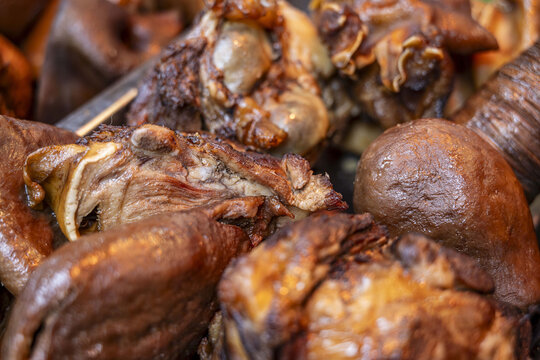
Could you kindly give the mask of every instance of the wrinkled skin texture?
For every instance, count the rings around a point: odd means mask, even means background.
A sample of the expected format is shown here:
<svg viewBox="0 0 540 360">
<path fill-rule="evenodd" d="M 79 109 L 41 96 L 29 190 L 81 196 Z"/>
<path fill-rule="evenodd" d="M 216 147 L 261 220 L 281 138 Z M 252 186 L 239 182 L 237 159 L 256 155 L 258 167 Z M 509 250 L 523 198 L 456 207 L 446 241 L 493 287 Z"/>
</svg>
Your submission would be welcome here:
<svg viewBox="0 0 540 360">
<path fill-rule="evenodd" d="M 2 176 L 0 182 L 0 281 L 13 294 L 17 295 L 26 282 L 29 275 L 42 260 L 52 252 L 54 240 L 64 236 L 53 230 L 52 223 L 56 221 L 50 213 L 33 211 L 26 205 L 25 192 L 22 168 L 28 154 L 43 146 L 74 142 L 77 138 L 75 134 L 47 125 L 0 116 L 0 152 L 3 156 L 3 160 L 0 165 L 0 172 Z"/>
<path fill-rule="evenodd" d="M 246 145 L 279 155 L 290 152 L 306 155 L 316 150 L 327 136 L 339 127 L 343 120 L 348 118 L 352 105 L 346 96 L 335 97 L 331 91 L 323 97 L 325 87 L 343 85 L 330 83 L 333 68 L 326 50 L 307 16 L 284 1 L 219 0 L 208 3 L 207 10 L 193 29 L 181 40 L 169 48 L 167 53 L 141 86 L 138 96 L 128 113 L 128 124 L 154 123 L 184 131 L 206 129 L 213 133 L 235 139 Z"/>
<path fill-rule="evenodd" d="M 344 1 L 316 0 L 311 3 L 315 10 L 315 21 L 322 37 L 330 49 L 332 61 L 342 72 L 355 80 L 354 93 L 364 111 L 387 128 L 399 123 L 424 117 L 440 117 L 447 97 L 451 89 L 454 69 L 450 53 L 468 54 L 478 51 L 498 48 L 493 36 L 471 18 L 469 0 L 443 1 L 395 0 L 380 2 L 365 0 L 348 0 Z"/>
<path fill-rule="evenodd" d="M 232 222 L 241 217 L 254 217 L 257 213 L 257 206 L 252 206 L 253 199 L 231 200 L 205 209 L 158 215 L 136 223 L 124 225 L 112 230 L 86 236 L 78 242 L 67 244 L 52 254 L 32 275 L 27 285 L 16 301 L 3 342 L 2 357 L 8 359 L 184 359 L 193 354 L 218 306 L 216 299 L 216 288 L 222 273 L 230 260 L 250 247 L 249 239 L 242 229 L 234 225 L 220 223 L 216 220 Z"/>
<path fill-rule="evenodd" d="M 55 123 L 74 109 L 83 104 L 116 79 L 147 59 L 159 53 L 160 49 L 171 41 L 181 30 L 183 26 L 179 13 L 175 10 L 144 13 L 136 8 L 122 7 L 109 0 L 63 0 L 59 7 L 55 20 L 50 32 L 39 82 L 36 117 L 39 122 Z"/>
<path fill-rule="evenodd" d="M 490 302 L 473 292 L 464 292 L 459 289 L 489 292 L 494 287 L 491 278 L 478 267 L 474 260 L 437 244 L 421 235 L 411 235 L 389 243 L 383 230 L 373 223 L 369 215 L 324 214 L 311 216 L 278 233 L 248 255 L 240 258 L 228 267 L 218 288 L 223 317 L 223 348 L 219 350 L 219 339 L 212 356 L 221 351 L 230 359 L 368 359 L 389 358 L 412 359 L 506 359 L 512 357 L 515 344 L 512 322 L 504 318 Z"/>
<path fill-rule="evenodd" d="M 540 45 L 539 41 L 512 62 L 507 64 L 476 93 L 468 100 L 463 109 L 454 116 L 453 120 L 470 128 L 498 149 L 512 168 L 523 187 L 527 198 L 531 203 L 540 192 Z"/>
<path fill-rule="evenodd" d="M 540 254 L 534 232 L 531 215 L 522 188 L 509 165 L 494 148 L 471 130 L 463 126 L 444 120 L 428 119 L 400 125 L 388 130 L 370 145 L 359 162 L 354 188 L 354 205 L 357 212 L 370 211 L 376 219 L 387 226 L 392 236 L 412 232 L 421 232 L 444 244 L 474 258 L 495 280 L 495 298 L 522 307 L 540 301 Z"/>
<path fill-rule="evenodd" d="M 29 156 L 25 165 L 25 179 L 31 204 L 36 205 L 45 199 L 54 210 L 61 228 L 70 240 L 76 240 L 83 231 L 105 230 L 118 224 L 133 222 L 151 215 L 201 206 L 224 199 L 247 196 L 265 196 L 274 215 L 292 215 L 288 209 L 310 212 L 322 209 L 344 209 L 348 206 L 341 200 L 341 195 L 333 190 L 328 177 L 321 175 L 313 175 L 308 162 L 299 156 L 289 154 L 280 159 L 267 155 L 251 152 L 235 144 L 204 133 L 177 133 L 167 128 L 154 125 L 145 125 L 138 128 L 104 127 L 75 145 L 49 147 L 40 149 Z"/>
<path fill-rule="evenodd" d="M 32 75 L 30 65 L 22 53 L 11 43 L 0 34 L 0 114 L 8 116 L 12 116 L 20 118 L 27 118 L 32 102 Z"/>
<path fill-rule="evenodd" d="M 492 51 L 475 54 L 473 58 L 473 75 L 476 86 L 482 85 L 500 68 L 505 64 L 513 60 L 540 39 L 540 2 L 536 0 L 497 0 L 492 2 L 472 1 L 472 15 L 480 24 L 494 35 L 500 48 L 496 51 Z"/>
</svg>

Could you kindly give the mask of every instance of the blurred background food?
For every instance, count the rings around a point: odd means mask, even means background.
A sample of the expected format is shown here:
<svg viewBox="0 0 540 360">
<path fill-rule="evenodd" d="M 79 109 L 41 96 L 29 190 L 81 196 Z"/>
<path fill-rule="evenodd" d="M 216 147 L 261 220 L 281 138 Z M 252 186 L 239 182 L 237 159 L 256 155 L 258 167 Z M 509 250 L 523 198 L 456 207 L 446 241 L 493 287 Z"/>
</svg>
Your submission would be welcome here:
<svg viewBox="0 0 540 360">
<path fill-rule="evenodd" d="M 8 1 L 1 0 L 0 5 L 0 34 L 5 38 L 0 38 L 2 69 L 0 73 L 2 97 L 5 108 L 1 113 L 53 124 L 90 99 L 118 78 L 149 58 L 154 56 L 187 26 L 202 7 L 202 1 L 169 0 L 130 0 L 126 1 L 88 0 Z M 34 90 L 28 91 L 29 84 Z"/>
</svg>

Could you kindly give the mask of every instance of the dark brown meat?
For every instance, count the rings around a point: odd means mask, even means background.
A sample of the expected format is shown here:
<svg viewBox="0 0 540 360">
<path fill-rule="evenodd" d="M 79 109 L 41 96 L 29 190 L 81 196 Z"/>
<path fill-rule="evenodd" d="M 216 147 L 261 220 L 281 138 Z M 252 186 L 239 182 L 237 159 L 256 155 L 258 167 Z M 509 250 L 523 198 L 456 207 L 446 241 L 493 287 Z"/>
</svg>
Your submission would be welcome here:
<svg viewBox="0 0 540 360">
<path fill-rule="evenodd" d="M 5 35 L 11 39 L 18 40 L 25 34 L 31 24 L 51 0 L 0 0 L 0 33 Z"/>
<path fill-rule="evenodd" d="M 317 26 L 330 51 L 332 61 L 342 72 L 355 80 L 355 95 L 363 109 L 368 115 L 380 121 L 383 126 L 390 127 L 398 123 L 425 117 L 440 117 L 447 97 L 452 87 L 454 67 L 449 53 L 467 54 L 482 50 L 495 49 L 497 44 L 493 36 L 471 18 L 469 0 L 446 1 L 394 0 L 382 2 L 367 0 L 321 0 L 313 2 Z"/>
<path fill-rule="evenodd" d="M 495 280 L 495 297 L 521 307 L 536 303 L 540 300 L 540 253 L 535 235 L 530 211 L 522 188 L 509 165 L 498 151 L 468 128 L 445 120 L 435 119 L 425 119 L 397 126 L 387 131 L 373 142 L 363 154 L 358 166 L 355 184 L 354 205 L 357 212 L 371 211 L 376 220 L 388 226 L 390 233 L 395 236 L 409 232 L 421 232 L 444 244 L 474 258 Z"/>
<path fill-rule="evenodd" d="M 32 103 L 32 74 L 30 65 L 22 53 L 11 43 L 0 34 L 0 115 L 13 116 L 21 118 L 27 118 L 29 114 Z"/>
<path fill-rule="evenodd" d="M 185 359 L 195 351 L 217 307 L 216 288 L 222 273 L 230 260 L 250 247 L 249 238 L 239 227 L 220 223 L 218 219 L 229 222 L 239 218 L 256 216 L 261 199 L 248 198 L 224 202 L 214 207 L 185 212 L 164 214 L 131 224 L 124 225 L 112 230 L 83 237 L 80 241 L 63 246 L 42 263 L 31 276 L 27 285 L 15 303 L 2 346 L 2 357 L 6 359 Z"/>
<path fill-rule="evenodd" d="M 334 85 L 328 80 L 334 71 L 326 50 L 319 39 L 316 30 L 307 17 L 284 1 L 259 2 L 243 0 L 220 0 L 208 3 L 208 8 L 194 28 L 179 42 L 169 48 L 168 52 L 144 82 L 128 116 L 130 125 L 153 123 L 184 131 L 204 129 L 216 134 L 236 139 L 244 144 L 280 155 L 289 152 L 305 155 L 319 146 L 323 140 L 349 116 L 351 105 L 347 98 L 323 90 Z"/>
<path fill-rule="evenodd" d="M 151 12 L 152 8 L 148 9 L 140 9 L 136 6 L 139 1 L 132 1 L 132 6 L 120 6 L 113 1 L 103 0 L 62 0 L 48 39 L 45 57 L 39 81 L 36 120 L 53 124 L 79 106 L 83 104 L 117 78 L 147 59 L 158 54 L 162 47 L 169 43 L 181 30 L 183 26 L 179 12 L 174 9 Z M 157 5 L 158 1 L 152 0 L 143 3 Z"/>
<path fill-rule="evenodd" d="M 530 203 L 540 192 L 540 45 L 539 41 L 512 62 L 507 64 L 476 93 L 468 100 L 463 109 L 458 112 L 453 118 L 456 122 L 464 124 L 497 148 L 511 166 L 524 189 Z"/>
<path fill-rule="evenodd" d="M 1 178 L 0 183 L 0 280 L 13 294 L 17 294 L 26 282 L 29 274 L 38 264 L 42 259 L 50 254 L 53 248 L 53 239 L 59 235 L 54 233 L 50 223 L 55 221 L 52 215 L 34 211 L 27 207 L 26 203 L 22 168 L 28 154 L 40 147 L 55 144 L 63 144 L 75 141 L 77 137 L 72 133 L 47 125 L 14 119 L 0 115 L 0 154 L 4 155 L 0 167 Z"/>
<path fill-rule="evenodd" d="M 275 215 L 291 215 L 285 206 L 295 213 L 302 212 L 311 212 L 322 209 L 343 209 L 347 206 L 333 189 L 327 176 L 313 174 L 307 161 L 297 155 L 286 155 L 281 159 L 248 151 L 244 148 L 208 134 L 188 133 L 177 133 L 167 128 L 154 125 L 145 125 L 138 128 L 105 127 L 74 145 L 49 147 L 38 150 L 28 157 L 25 167 L 26 182 L 31 201 L 35 205 L 46 199 L 54 210 L 61 228 L 70 240 L 76 240 L 82 231 L 104 230 L 122 223 L 134 222 L 151 215 L 201 206 L 224 199 L 248 196 L 265 196 Z"/>
<path fill-rule="evenodd" d="M 311 216 L 279 232 L 248 255 L 241 257 L 228 267 L 218 288 L 223 317 L 223 353 L 230 359 L 393 359 L 511 359 L 516 345 L 513 321 L 504 317 L 492 303 L 472 291 L 489 292 L 494 288 L 489 276 L 477 267 L 474 260 L 437 244 L 421 235 L 410 235 L 396 241 L 388 242 L 383 231 L 366 215 L 324 214 Z M 219 359 L 219 336 L 212 334 L 216 346 L 211 356 Z"/>
</svg>

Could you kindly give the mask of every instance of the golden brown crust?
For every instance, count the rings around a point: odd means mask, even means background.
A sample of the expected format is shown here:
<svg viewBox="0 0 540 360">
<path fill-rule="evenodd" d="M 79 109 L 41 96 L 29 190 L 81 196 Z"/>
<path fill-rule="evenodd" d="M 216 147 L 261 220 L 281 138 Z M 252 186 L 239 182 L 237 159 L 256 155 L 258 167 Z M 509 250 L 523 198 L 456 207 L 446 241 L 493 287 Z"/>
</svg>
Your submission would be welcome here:
<svg viewBox="0 0 540 360">
<path fill-rule="evenodd" d="M 200 350 L 205 359 L 275 359 L 388 359 L 392 358 L 409 359 L 513 359 L 516 344 L 515 319 L 507 317 L 489 300 L 473 291 L 490 292 L 493 286 L 491 279 L 471 258 L 445 248 L 422 235 L 410 234 L 398 239 L 389 240 L 384 229 L 375 223 L 369 214 L 355 215 L 320 212 L 280 230 L 251 253 L 241 257 L 227 268 L 219 285 L 222 319 L 217 318 L 209 337 L 201 346 Z"/>
</svg>

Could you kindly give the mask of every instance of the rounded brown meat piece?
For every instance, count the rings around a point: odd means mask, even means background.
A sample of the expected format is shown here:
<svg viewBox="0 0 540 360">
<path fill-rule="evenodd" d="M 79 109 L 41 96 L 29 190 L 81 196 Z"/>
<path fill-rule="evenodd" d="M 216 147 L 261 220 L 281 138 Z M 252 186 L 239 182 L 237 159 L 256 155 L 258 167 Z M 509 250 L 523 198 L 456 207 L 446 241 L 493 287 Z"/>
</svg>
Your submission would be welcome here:
<svg viewBox="0 0 540 360">
<path fill-rule="evenodd" d="M 532 220 L 522 188 L 509 165 L 499 153 L 474 132 L 460 125 L 437 119 L 424 119 L 389 129 L 367 148 L 358 166 L 354 192 L 354 205 L 357 212 L 371 212 L 377 220 L 387 225 L 391 234 L 396 235 L 412 232 L 420 232 L 475 258 L 494 279 L 496 297 L 520 307 L 540 301 L 540 254 L 533 229 Z"/>
<path fill-rule="evenodd" d="M 0 153 L 4 157 L 0 165 L 0 173 L 2 177 L 0 181 L 0 281 L 11 293 L 16 295 L 23 287 L 30 273 L 42 260 L 52 252 L 54 243 L 63 238 L 59 229 L 53 229 L 55 220 L 51 213 L 33 211 L 26 204 L 23 176 L 23 168 L 27 155 L 40 147 L 55 144 L 65 144 L 76 140 L 77 136 L 70 132 L 44 124 L 14 119 L 0 115 Z"/>
<path fill-rule="evenodd" d="M 2 345 L 2 359 L 186 359 L 194 352 L 218 306 L 216 299 L 216 287 L 223 271 L 231 259 L 249 248 L 249 239 L 242 229 L 233 225 L 223 224 L 213 219 L 220 217 L 230 221 L 237 217 L 254 217 L 257 209 L 245 209 L 234 201 L 219 209 L 163 214 L 111 230 L 90 235 L 78 242 L 67 244 L 54 253 L 36 269 L 25 288 L 15 302 Z"/>
</svg>

